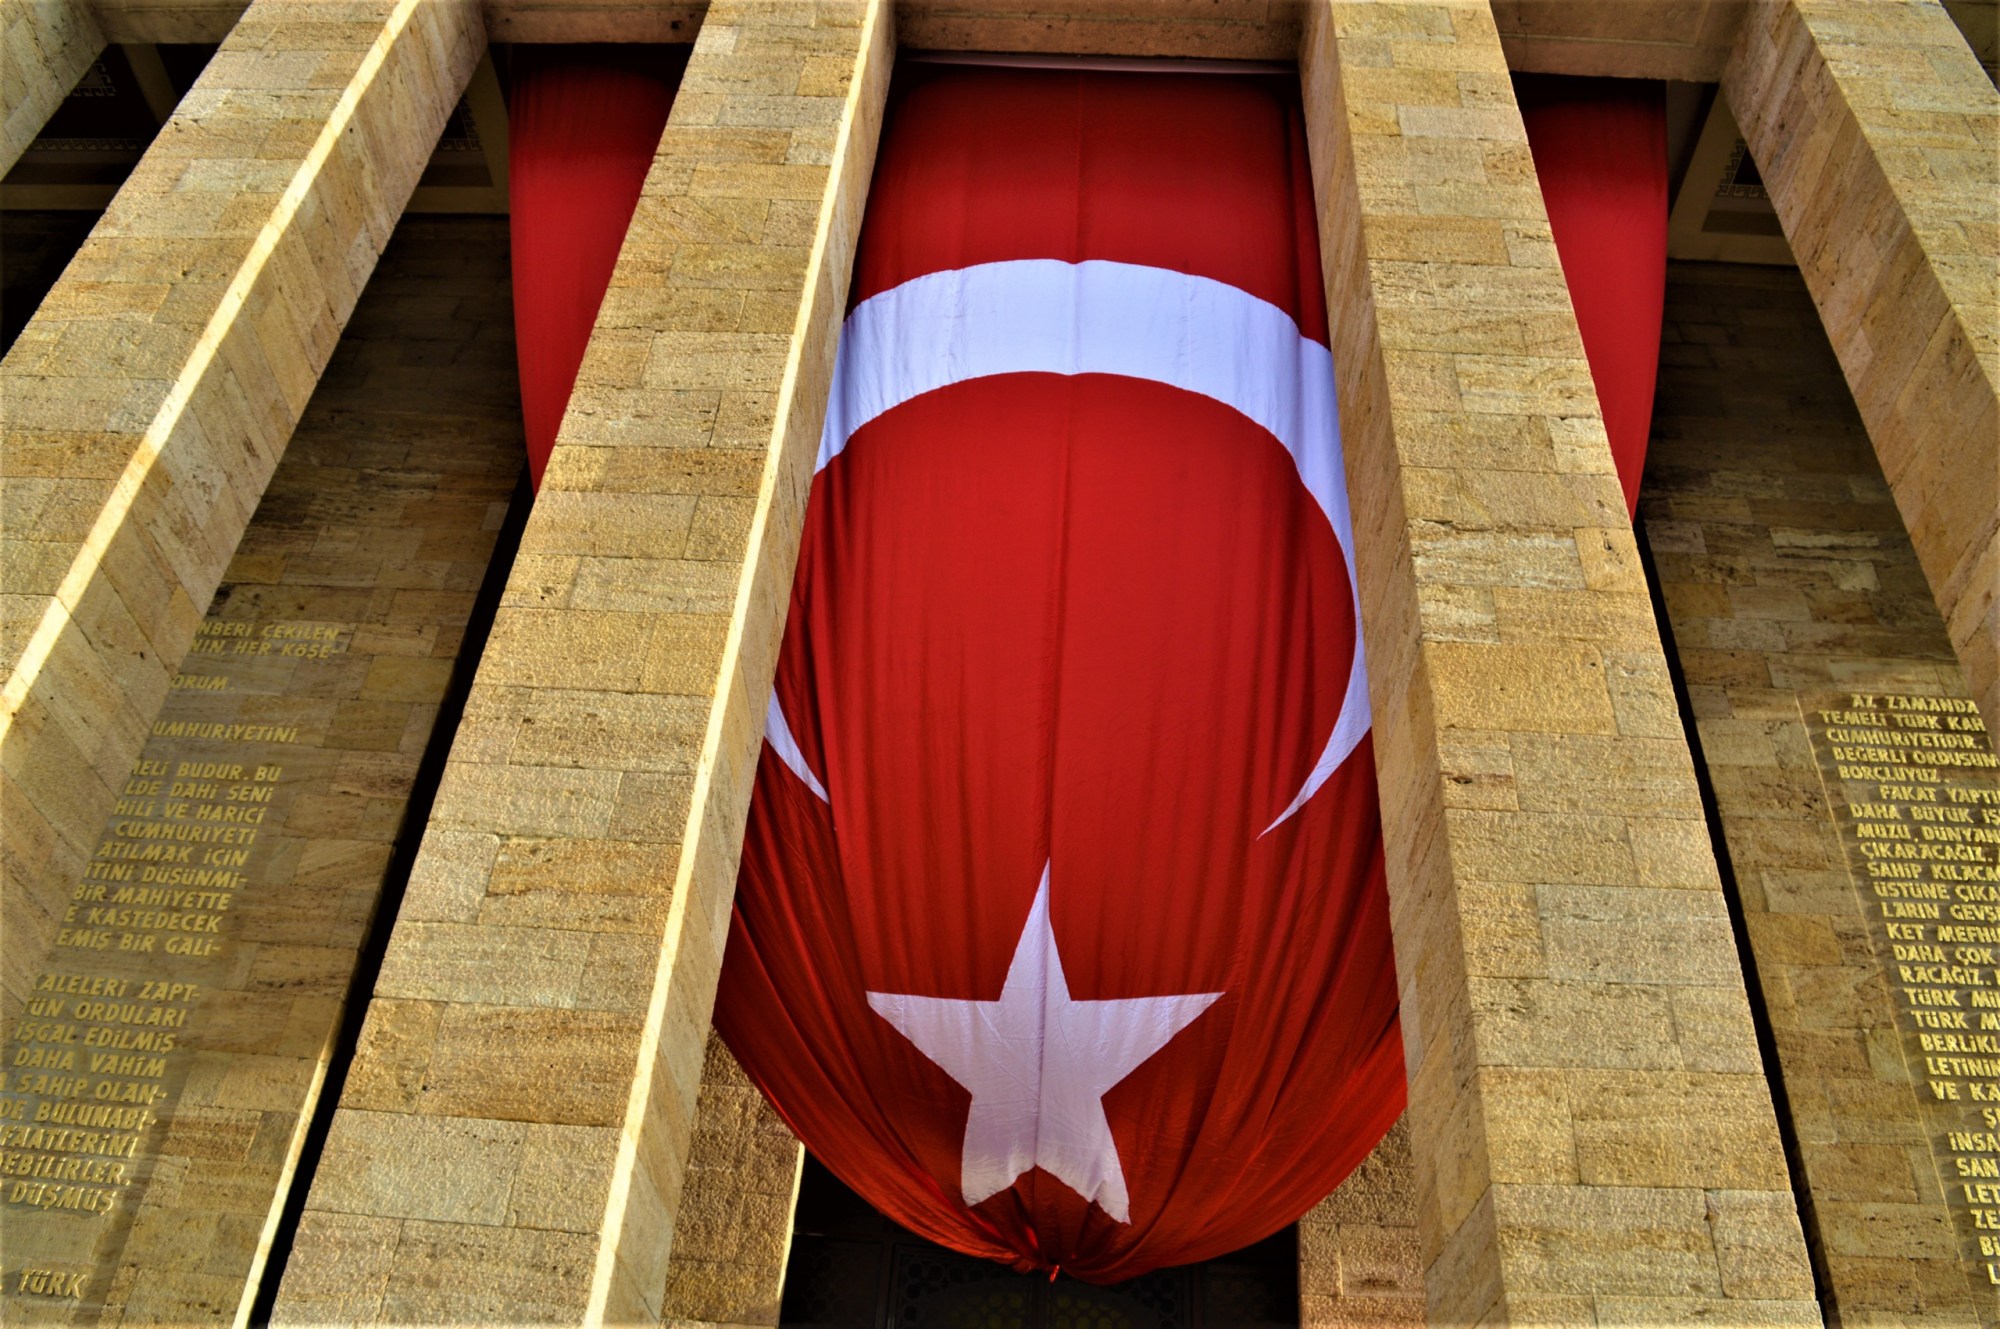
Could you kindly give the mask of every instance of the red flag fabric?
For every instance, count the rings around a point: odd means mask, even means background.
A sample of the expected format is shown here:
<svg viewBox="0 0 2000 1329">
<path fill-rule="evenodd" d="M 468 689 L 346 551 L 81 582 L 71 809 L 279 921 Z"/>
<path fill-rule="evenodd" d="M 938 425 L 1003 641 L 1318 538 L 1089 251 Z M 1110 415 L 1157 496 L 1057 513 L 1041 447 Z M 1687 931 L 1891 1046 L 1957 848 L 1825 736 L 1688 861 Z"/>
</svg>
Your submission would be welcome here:
<svg viewBox="0 0 2000 1329">
<path fill-rule="evenodd" d="M 1106 1282 L 1235 1250 L 1296 1220 L 1364 1157 L 1403 1108 L 1404 1083 L 1344 485 L 1310 184 L 1296 82 L 1275 77 L 921 67 L 899 72 L 862 235 L 750 818 L 715 1022 L 739 1060 L 817 1157 L 886 1215 L 921 1236 L 971 1254 Z"/>
<path fill-rule="evenodd" d="M 687 55 L 686 47 L 522 46 L 516 50 L 509 104 L 509 206 L 517 357 L 531 479 L 539 486 L 618 254 L 665 124 Z"/>
<path fill-rule="evenodd" d="M 1656 81 L 1521 75 L 1517 91 L 1555 243 L 1573 304 L 1629 513 L 1635 513 L 1650 429 L 1661 343 L 1667 259 L 1668 173 L 1664 84 Z"/>
</svg>

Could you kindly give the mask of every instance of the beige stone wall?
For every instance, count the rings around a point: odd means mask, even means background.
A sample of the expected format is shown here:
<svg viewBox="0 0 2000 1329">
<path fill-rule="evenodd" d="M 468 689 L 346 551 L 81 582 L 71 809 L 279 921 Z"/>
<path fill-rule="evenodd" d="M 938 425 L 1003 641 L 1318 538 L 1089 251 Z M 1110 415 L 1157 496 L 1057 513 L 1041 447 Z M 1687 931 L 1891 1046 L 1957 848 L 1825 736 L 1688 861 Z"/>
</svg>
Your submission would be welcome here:
<svg viewBox="0 0 2000 1329">
<path fill-rule="evenodd" d="M 0 476 L 5 482 L 0 519 L 0 656 L 7 674 L 0 692 L 0 817 L 6 824 L 0 900 L 8 924 L 0 966 L 0 1008 L 11 1010 L 124 779 L 268 478 L 443 123 L 484 48 L 471 0 L 267 0 L 247 12 L 153 143 L 83 248 L 0 365 Z"/>
<path fill-rule="evenodd" d="M 1359 1329 L 1363 1327 L 1425 1324 L 1427 1298 L 1419 1253 L 1413 1168 L 1407 1120 L 1399 1120 L 1372 1154 L 1331 1195 L 1298 1221 L 1301 1329 Z"/>
<path fill-rule="evenodd" d="M 2000 97 L 1956 26 L 1935 0 L 1758 0 L 1723 84 L 1815 300 L 1990 733 L 2000 730 L 2000 374 Z"/>
<path fill-rule="evenodd" d="M 1433 1322 L 1816 1323 L 1810 1275 L 1688 754 L 1492 15 L 1482 3 L 1335 3 L 1310 6 L 1303 64 L 1331 306 L 1337 310 L 1335 353 L 1356 530 L 1408 1068 L 1418 1224 Z"/>
<path fill-rule="evenodd" d="M 692 1131 L 685 1185 L 674 1230 L 661 1309 L 662 1322 L 676 1329 L 757 1329 L 777 1325 L 804 1150 L 720 1041 L 711 1032 Z"/>
<path fill-rule="evenodd" d="M 750 1 L 710 9 L 647 179 L 468 707 L 355 1061 L 357 1080 L 380 1089 L 343 1098 L 277 1308 L 288 1323 L 352 1316 L 648 1321 L 660 1313 L 747 803 L 892 51 L 887 7 L 879 3 L 765 4 Z M 436 1157 L 481 1193 L 514 1197 L 490 1210 L 437 1215 L 428 1197 L 436 1174 L 366 1167 L 381 1155 Z M 385 1285 L 364 1306 L 347 1299 L 345 1271 L 355 1262 L 388 1266 Z M 519 1152 L 495 1157 L 480 1142 L 525 1129 Z"/>
<path fill-rule="evenodd" d="M 0 0 L 0 176 L 8 172 L 104 46 L 105 38 L 86 0 Z"/>
<path fill-rule="evenodd" d="M 1790 271 L 1687 263 L 1672 269 L 1658 406 L 1641 504 L 1757 964 L 1812 1203 L 1814 1238 L 1843 1324 L 1960 1325 L 1992 1321 L 1998 1309 L 1982 1268 L 1961 1256 L 1920 1102 L 1922 1073 L 1903 1055 L 1891 988 L 1894 961 L 1872 945 L 1863 894 L 1850 874 L 1800 708 L 1833 691 L 1966 696 L 1950 642 L 1802 278 Z"/>
</svg>

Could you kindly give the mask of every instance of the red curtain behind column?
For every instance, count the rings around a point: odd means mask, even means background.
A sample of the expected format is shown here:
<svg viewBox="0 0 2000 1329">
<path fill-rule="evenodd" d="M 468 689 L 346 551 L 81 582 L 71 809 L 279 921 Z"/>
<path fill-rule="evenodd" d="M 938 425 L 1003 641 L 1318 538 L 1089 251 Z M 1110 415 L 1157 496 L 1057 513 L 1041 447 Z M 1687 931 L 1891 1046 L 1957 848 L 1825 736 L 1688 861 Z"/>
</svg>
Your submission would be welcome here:
<svg viewBox="0 0 2000 1329">
<path fill-rule="evenodd" d="M 1526 76 L 1517 80 L 1517 90 L 1559 257 L 1566 277 L 1629 512 L 1636 509 L 1654 399 L 1664 302 L 1668 198 L 1664 85 L 1653 81 Z"/>
<path fill-rule="evenodd" d="M 531 474 L 539 487 L 600 305 L 686 62 L 687 48 L 652 46 L 523 47 L 517 54 L 509 106 L 509 195 L 516 336 L 521 394 Z"/>
</svg>

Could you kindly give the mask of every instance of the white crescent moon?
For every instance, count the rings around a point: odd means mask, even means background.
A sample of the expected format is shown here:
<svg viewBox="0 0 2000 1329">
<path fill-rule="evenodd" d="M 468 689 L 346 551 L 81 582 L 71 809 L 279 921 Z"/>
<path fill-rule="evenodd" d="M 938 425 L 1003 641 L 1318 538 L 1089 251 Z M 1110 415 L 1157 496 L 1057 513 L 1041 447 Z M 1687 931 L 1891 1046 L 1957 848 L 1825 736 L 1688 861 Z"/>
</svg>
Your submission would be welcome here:
<svg viewBox="0 0 2000 1329">
<path fill-rule="evenodd" d="M 1286 311 L 1227 283 L 1167 269 L 1105 261 L 1014 260 L 926 274 L 864 301 L 851 312 L 841 333 L 815 474 L 839 455 L 855 432 L 878 416 L 926 392 L 982 377 L 1015 373 L 1110 374 L 1151 381 L 1207 396 L 1232 408 L 1272 434 L 1294 460 L 1302 483 L 1326 516 L 1342 551 L 1355 601 L 1355 653 L 1339 714 L 1318 761 L 1294 799 L 1264 833 L 1293 816 L 1347 758 L 1370 727 L 1358 594 L 1330 350 L 1302 334 Z M 768 709 L 766 736 L 776 754 L 822 800 L 828 795 L 800 752 L 774 690 Z"/>
</svg>

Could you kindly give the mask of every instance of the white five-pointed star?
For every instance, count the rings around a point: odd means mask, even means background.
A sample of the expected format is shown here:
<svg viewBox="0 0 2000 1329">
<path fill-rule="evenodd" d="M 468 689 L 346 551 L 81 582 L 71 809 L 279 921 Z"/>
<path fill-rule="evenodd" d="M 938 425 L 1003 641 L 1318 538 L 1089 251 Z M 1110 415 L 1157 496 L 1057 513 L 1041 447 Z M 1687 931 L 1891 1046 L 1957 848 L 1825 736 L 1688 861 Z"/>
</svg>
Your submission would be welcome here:
<svg viewBox="0 0 2000 1329">
<path fill-rule="evenodd" d="M 1046 866 L 998 1000 L 982 1001 L 868 992 L 868 1004 L 972 1095 L 963 1148 L 961 1190 L 970 1206 L 1006 1189 L 1028 1169 L 1037 1165 L 1120 1222 L 1130 1222 L 1129 1195 L 1101 1097 L 1196 1019 L 1221 993 L 1079 1001 L 1070 996 L 1049 917 L 1049 870 Z"/>
</svg>

